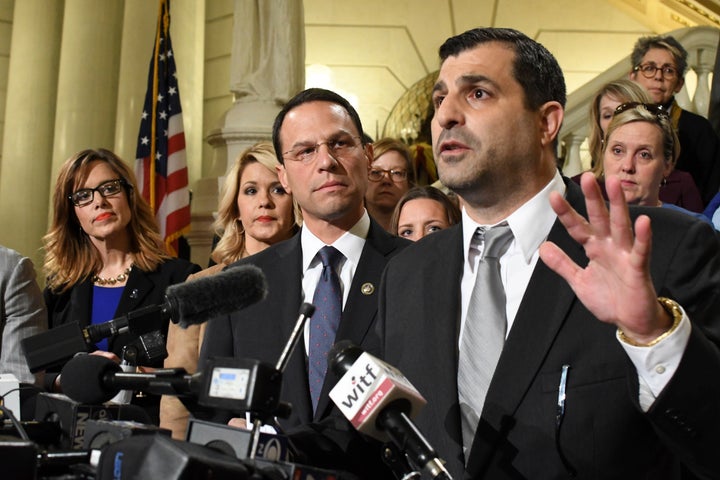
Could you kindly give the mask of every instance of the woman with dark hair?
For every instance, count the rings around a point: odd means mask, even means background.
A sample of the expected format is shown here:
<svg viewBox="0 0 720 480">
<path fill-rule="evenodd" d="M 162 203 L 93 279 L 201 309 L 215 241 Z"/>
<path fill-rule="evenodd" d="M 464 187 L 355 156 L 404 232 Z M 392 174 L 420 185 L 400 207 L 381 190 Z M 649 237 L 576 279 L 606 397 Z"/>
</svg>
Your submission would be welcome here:
<svg viewBox="0 0 720 480">
<path fill-rule="evenodd" d="M 393 213 L 391 224 L 391 233 L 412 241 L 416 241 L 431 233 L 447 228 L 459 222 L 461 218 L 457 197 L 447 195 L 437 188 L 430 186 L 418 186 L 410 189 L 399 201 Z"/>
<path fill-rule="evenodd" d="M 110 150 L 82 150 L 67 160 L 60 169 L 53 196 L 53 216 L 50 229 L 43 239 L 45 247 L 44 269 L 47 276 L 47 284 L 44 295 L 48 310 L 48 322 L 50 328 L 77 321 L 81 327 L 102 323 L 142 307 L 162 303 L 167 286 L 185 281 L 189 274 L 201 270 L 198 266 L 181 259 L 172 258 L 166 253 L 156 222 L 148 205 L 135 188 L 135 176 L 125 163 Z M 95 345 L 96 353 L 118 361 L 123 357 L 125 346 L 138 346 L 139 338 L 129 333 L 123 333 L 100 341 Z M 143 397 L 139 403 L 149 408 L 148 414 L 157 421 L 158 397 Z M 62 385 L 58 372 L 46 374 L 46 387 L 52 391 L 61 391 Z M 150 358 L 143 367 L 162 367 L 162 358 Z M 160 333 L 167 335 L 168 320 L 158 324 Z"/>
<path fill-rule="evenodd" d="M 301 222 L 299 209 L 294 207 L 292 196 L 285 191 L 278 179 L 276 168 L 279 164 L 271 142 L 264 141 L 253 145 L 242 153 L 226 176 L 221 195 L 217 218 L 213 225 L 215 232 L 219 239 L 211 255 L 212 266 L 190 277 L 188 281 L 220 272 L 226 266 L 242 258 L 258 253 L 273 244 L 289 238 L 297 232 Z M 195 373 L 206 324 L 196 325 L 183 329 L 172 323 L 168 335 L 168 356 L 164 363 L 166 367 L 176 368 L 181 367 L 190 373 Z M 175 438 L 184 439 L 189 414 L 177 398 L 166 396 L 161 401 L 161 426 L 172 431 Z"/>
</svg>

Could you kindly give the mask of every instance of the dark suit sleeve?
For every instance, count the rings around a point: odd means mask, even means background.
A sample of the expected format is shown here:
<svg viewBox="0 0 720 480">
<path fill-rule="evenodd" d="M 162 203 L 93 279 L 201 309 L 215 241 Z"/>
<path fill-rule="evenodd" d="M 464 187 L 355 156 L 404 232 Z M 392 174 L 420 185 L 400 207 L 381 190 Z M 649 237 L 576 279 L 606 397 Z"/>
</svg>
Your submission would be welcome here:
<svg viewBox="0 0 720 480">
<path fill-rule="evenodd" d="M 690 470 L 701 478 L 715 478 L 720 470 L 720 375 L 720 265 L 718 253 L 720 249 L 717 238 L 707 224 L 700 222 L 691 222 L 676 249 L 669 253 L 670 259 L 665 286 L 660 289 L 657 294 L 675 299 L 684 306 L 692 322 L 692 332 L 681 361 L 673 377 L 649 410 L 647 415 L 662 442 L 666 444 Z M 661 230 L 653 235 L 662 234 Z"/>
</svg>

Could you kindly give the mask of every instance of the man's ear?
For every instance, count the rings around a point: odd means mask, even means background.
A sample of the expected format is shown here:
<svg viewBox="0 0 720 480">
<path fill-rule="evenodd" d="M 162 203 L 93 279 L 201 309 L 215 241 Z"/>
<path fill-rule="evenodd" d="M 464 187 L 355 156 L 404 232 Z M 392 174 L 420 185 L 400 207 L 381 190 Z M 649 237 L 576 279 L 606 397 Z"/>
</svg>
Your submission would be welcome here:
<svg viewBox="0 0 720 480">
<path fill-rule="evenodd" d="M 368 162 L 368 170 L 369 170 L 374 160 L 374 149 L 372 143 L 368 143 L 363 146 L 364 147 L 365 157 L 367 158 Z"/>
<path fill-rule="evenodd" d="M 542 105 L 539 110 L 541 122 L 541 140 L 543 145 L 548 145 L 552 144 L 559 133 L 564 117 L 564 110 L 561 104 L 556 101 L 551 101 Z"/>
<path fill-rule="evenodd" d="M 285 190 L 288 194 L 292 193 L 291 189 L 287 181 L 287 172 L 284 164 L 280 164 L 275 166 L 278 177 L 278 179 Z"/>
</svg>

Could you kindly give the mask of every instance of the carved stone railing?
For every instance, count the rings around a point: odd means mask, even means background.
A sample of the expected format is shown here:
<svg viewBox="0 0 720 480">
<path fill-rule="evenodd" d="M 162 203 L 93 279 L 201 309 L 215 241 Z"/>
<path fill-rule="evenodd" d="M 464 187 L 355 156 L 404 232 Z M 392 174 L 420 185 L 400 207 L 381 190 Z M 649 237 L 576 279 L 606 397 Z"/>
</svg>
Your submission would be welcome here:
<svg viewBox="0 0 720 480">
<path fill-rule="evenodd" d="M 597 91 L 608 82 L 627 77 L 631 67 L 629 55 L 568 96 L 564 122 L 559 136 L 564 160 L 563 172 L 570 177 L 586 169 L 588 165 L 583 166 L 581 147 L 588 134 L 588 116 L 591 102 Z M 685 109 L 707 117 L 710 97 L 710 74 L 713 70 L 720 36 L 720 29 L 702 26 L 681 29 L 670 32 L 683 46 L 688 52 L 688 73 L 693 72 L 697 78 L 697 85 L 691 99 L 686 86 L 675 96 L 679 105 Z"/>
</svg>

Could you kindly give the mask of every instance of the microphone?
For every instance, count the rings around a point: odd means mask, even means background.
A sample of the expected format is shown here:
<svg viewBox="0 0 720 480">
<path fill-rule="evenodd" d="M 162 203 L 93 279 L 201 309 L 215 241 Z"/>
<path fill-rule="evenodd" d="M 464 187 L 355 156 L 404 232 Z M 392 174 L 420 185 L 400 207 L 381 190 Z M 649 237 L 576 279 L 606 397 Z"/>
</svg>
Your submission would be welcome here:
<svg viewBox="0 0 720 480">
<path fill-rule="evenodd" d="M 301 307 L 294 329 L 275 366 L 258 360 L 229 358 L 209 358 L 205 371 L 190 375 L 183 369 L 159 369 L 149 373 L 124 372 L 121 366 L 104 357 L 93 355 L 78 355 L 66 363 L 61 372 L 62 377 L 63 393 L 75 401 L 86 404 L 98 404 L 111 400 L 120 390 L 141 390 L 149 393 L 176 396 L 185 396 L 197 399 L 199 404 L 204 407 L 254 412 L 262 416 L 288 414 L 287 405 L 280 401 L 283 372 L 292 353 L 299 340 L 304 324 L 313 315 L 314 307 L 306 302 Z"/>
<path fill-rule="evenodd" d="M 178 396 L 192 393 L 199 390 L 199 385 L 202 379 L 200 374 L 190 375 L 186 373 L 184 369 L 158 369 L 151 373 L 142 373 L 124 372 L 121 366 L 110 359 L 97 355 L 78 355 L 66 363 L 61 372 L 62 377 L 63 393 L 73 400 L 82 404 L 101 404 L 110 400 L 121 390 L 141 390 L 151 393 Z"/>
<path fill-rule="evenodd" d="M 403 452 L 407 455 L 414 465 L 426 471 L 432 478 L 448 480 L 452 478 L 445 468 L 444 463 L 410 418 L 414 416 L 426 403 L 425 399 L 397 369 L 365 352 L 347 339 L 335 344 L 328 355 L 329 367 L 340 379 L 329 395 L 337 407 L 358 431 L 383 442 L 390 440 Z"/>
<path fill-rule="evenodd" d="M 156 305 L 152 305 L 132 311 L 125 315 L 102 323 L 81 328 L 77 322 L 72 322 L 21 340 L 30 370 L 34 373 L 69 359 L 76 353 L 90 350 L 97 341 L 126 332 L 139 336 L 161 329 L 163 322 L 169 319 L 183 328 L 238 311 L 262 300 L 267 295 L 267 283 L 264 275 L 260 269 L 253 265 L 242 265 L 227 269 L 217 274 L 173 285 L 167 288 L 164 303 Z"/>
</svg>

